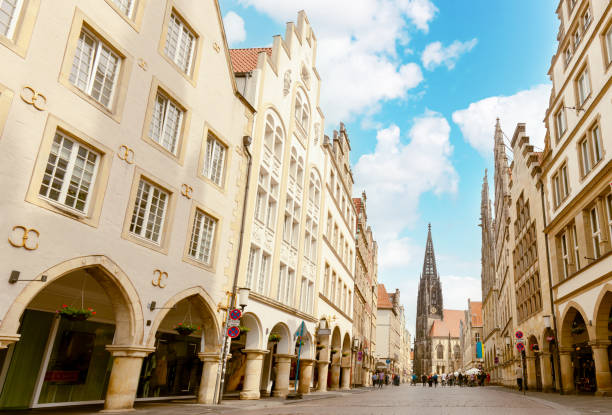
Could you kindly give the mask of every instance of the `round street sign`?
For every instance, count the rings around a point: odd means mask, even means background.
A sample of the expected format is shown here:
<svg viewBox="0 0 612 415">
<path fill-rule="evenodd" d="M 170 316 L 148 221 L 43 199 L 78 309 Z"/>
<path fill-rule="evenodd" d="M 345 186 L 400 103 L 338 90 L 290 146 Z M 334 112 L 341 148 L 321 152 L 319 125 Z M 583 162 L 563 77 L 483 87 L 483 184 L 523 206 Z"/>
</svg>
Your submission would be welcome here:
<svg viewBox="0 0 612 415">
<path fill-rule="evenodd" d="M 520 353 L 521 352 L 525 350 L 525 348 L 524 344 L 519 342 L 519 343 L 516 344 L 517 349 Z"/>
<path fill-rule="evenodd" d="M 517 330 L 515 334 L 515 335 L 517 339 L 521 339 L 523 336 L 523 332 L 519 330 Z"/>
<path fill-rule="evenodd" d="M 233 338 L 235 338 L 239 336 L 240 335 L 240 331 L 239 327 L 229 327 L 227 331 L 227 333 L 228 337 Z"/>
<path fill-rule="evenodd" d="M 229 314 L 231 319 L 235 320 L 240 319 L 242 313 L 241 310 L 237 309 L 232 309 Z"/>
</svg>

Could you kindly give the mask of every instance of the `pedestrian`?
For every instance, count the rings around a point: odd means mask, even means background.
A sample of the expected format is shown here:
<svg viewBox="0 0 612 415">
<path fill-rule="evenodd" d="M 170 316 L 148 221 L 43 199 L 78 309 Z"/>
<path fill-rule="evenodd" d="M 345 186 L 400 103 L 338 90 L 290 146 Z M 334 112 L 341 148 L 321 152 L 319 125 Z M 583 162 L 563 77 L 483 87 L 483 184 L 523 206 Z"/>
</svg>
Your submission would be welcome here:
<svg viewBox="0 0 612 415">
<path fill-rule="evenodd" d="M 422 386 L 425 387 L 427 382 L 427 377 L 424 373 L 421 377 Z"/>
<path fill-rule="evenodd" d="M 437 388 L 438 382 L 438 377 L 437 373 L 434 373 L 433 378 L 433 382 L 435 387 Z"/>
<path fill-rule="evenodd" d="M 372 375 L 372 386 L 375 387 L 377 386 L 377 381 L 378 377 L 376 372 L 375 371 Z"/>
<path fill-rule="evenodd" d="M 384 379 L 385 383 L 385 385 L 389 385 L 389 374 L 386 374 Z"/>
<path fill-rule="evenodd" d="M 520 364 L 516 366 L 515 372 L 516 378 L 519 391 L 522 391 L 523 389 L 523 370 Z"/>
<path fill-rule="evenodd" d="M 412 385 L 415 386 L 416 386 L 417 381 L 417 377 L 416 374 L 412 374 L 411 381 L 412 379 Z"/>
<path fill-rule="evenodd" d="M 384 380 L 384 376 L 383 372 L 379 372 L 379 376 L 378 383 L 379 389 L 382 389 Z"/>
<path fill-rule="evenodd" d="M 489 384 L 490 384 L 490 373 L 487 373 L 486 376 L 486 383 Z"/>
<path fill-rule="evenodd" d="M 428 383 L 429 387 L 432 387 L 433 381 L 433 376 L 431 375 L 429 375 L 428 379 Z"/>
</svg>

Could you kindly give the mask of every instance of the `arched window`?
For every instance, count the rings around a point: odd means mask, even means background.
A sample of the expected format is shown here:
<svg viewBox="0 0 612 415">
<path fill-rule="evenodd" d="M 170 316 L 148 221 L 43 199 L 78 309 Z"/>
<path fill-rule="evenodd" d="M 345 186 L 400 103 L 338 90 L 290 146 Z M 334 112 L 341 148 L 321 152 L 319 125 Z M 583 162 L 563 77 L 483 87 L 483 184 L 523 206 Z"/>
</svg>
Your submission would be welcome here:
<svg viewBox="0 0 612 415">
<path fill-rule="evenodd" d="M 310 173 L 309 194 L 309 199 L 313 204 L 314 206 L 318 208 L 320 204 L 320 182 L 314 173 Z"/>
<path fill-rule="evenodd" d="M 437 359 L 443 359 L 444 357 L 444 349 L 442 345 L 440 344 L 436 347 Z"/>
<path fill-rule="evenodd" d="M 306 100 L 301 90 L 298 90 L 296 95 L 295 106 L 295 118 L 298 125 L 307 132 L 309 120 L 310 114 L 310 110 Z"/>
<path fill-rule="evenodd" d="M 283 144 L 284 140 L 284 134 L 280 122 L 278 118 L 273 112 L 269 112 L 266 117 L 266 121 L 264 135 L 264 146 L 280 161 L 282 161 Z"/>
<path fill-rule="evenodd" d="M 457 345 L 455 345 L 453 349 L 454 358 L 455 360 L 459 360 L 460 358 L 460 347 Z"/>
<path fill-rule="evenodd" d="M 294 146 L 291 150 L 290 162 L 289 171 L 290 179 L 291 177 L 294 181 L 296 180 L 297 172 L 297 151 L 295 147 Z"/>
</svg>

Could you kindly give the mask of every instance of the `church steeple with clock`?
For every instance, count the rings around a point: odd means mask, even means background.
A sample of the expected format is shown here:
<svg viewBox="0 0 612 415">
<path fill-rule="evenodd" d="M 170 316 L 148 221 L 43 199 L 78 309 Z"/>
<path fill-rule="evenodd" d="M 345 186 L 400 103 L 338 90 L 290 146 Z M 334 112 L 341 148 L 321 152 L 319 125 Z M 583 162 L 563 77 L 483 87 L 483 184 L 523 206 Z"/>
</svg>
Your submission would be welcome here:
<svg viewBox="0 0 612 415">
<path fill-rule="evenodd" d="M 418 375 L 425 374 L 429 375 L 432 365 L 432 348 L 430 334 L 430 330 L 435 320 L 443 320 L 443 300 L 440 279 L 437 269 L 431 231 L 431 224 L 429 224 L 423 267 L 420 279 L 417 302 L 415 348 L 415 353 L 414 372 Z"/>
</svg>

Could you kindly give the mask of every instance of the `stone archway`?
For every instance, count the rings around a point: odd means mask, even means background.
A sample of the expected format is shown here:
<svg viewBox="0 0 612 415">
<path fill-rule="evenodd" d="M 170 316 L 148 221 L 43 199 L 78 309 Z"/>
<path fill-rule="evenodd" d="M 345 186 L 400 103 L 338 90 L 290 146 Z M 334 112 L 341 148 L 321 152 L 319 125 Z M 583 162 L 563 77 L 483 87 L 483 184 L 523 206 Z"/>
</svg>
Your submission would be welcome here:
<svg viewBox="0 0 612 415">
<path fill-rule="evenodd" d="M 0 348 L 19 340 L 19 329 L 21 316 L 27 307 L 40 292 L 55 281 L 66 275 L 86 268 L 107 294 L 112 304 L 116 322 L 116 330 L 114 344 L 121 345 L 138 345 L 142 343 L 143 335 L 143 315 L 142 306 L 136 290 L 126 273 L 111 259 L 103 255 L 93 255 L 70 259 L 54 266 L 38 274 L 32 279 L 39 280 L 44 274 L 48 280 L 42 284 L 38 281 L 29 282 L 22 290 L 10 306 L 0 324 Z"/>
<path fill-rule="evenodd" d="M 526 353 L 526 377 L 528 389 L 540 391 L 542 390 L 542 370 L 541 351 L 536 335 L 532 335 L 528 337 L 528 343 Z"/>
<path fill-rule="evenodd" d="M 293 351 L 294 346 L 292 334 L 287 325 L 282 322 L 278 322 L 272 329 L 268 338 L 268 349 L 270 352 L 271 374 L 270 378 L 272 382 L 272 396 L 283 397 L 287 395 L 289 391 L 289 381 L 291 362 L 294 356 Z"/>
<path fill-rule="evenodd" d="M 341 362 L 340 385 L 341 389 L 345 390 L 350 389 L 351 381 L 351 362 L 352 358 L 351 347 L 351 339 L 349 333 L 345 333 L 342 344 Z"/>
<path fill-rule="evenodd" d="M 573 302 L 567 308 L 562 319 L 560 334 L 560 363 L 561 377 L 564 391 L 570 392 L 575 390 L 585 392 L 595 392 L 596 388 L 596 377 L 593 356 L 587 324 L 588 319 L 580 306 Z"/>
<path fill-rule="evenodd" d="M 328 389 L 333 390 L 338 390 L 340 386 L 340 375 L 341 369 L 342 351 L 341 336 L 340 329 L 337 325 L 332 331 L 331 341 L 330 356 L 330 366 L 328 372 Z"/>
<path fill-rule="evenodd" d="M 612 337 L 612 284 L 607 284 L 600 294 L 595 307 L 594 324 L 595 322 L 595 340 L 592 344 L 598 389 L 596 393 L 609 395 L 612 394 L 612 343 L 610 340 Z"/>
</svg>

